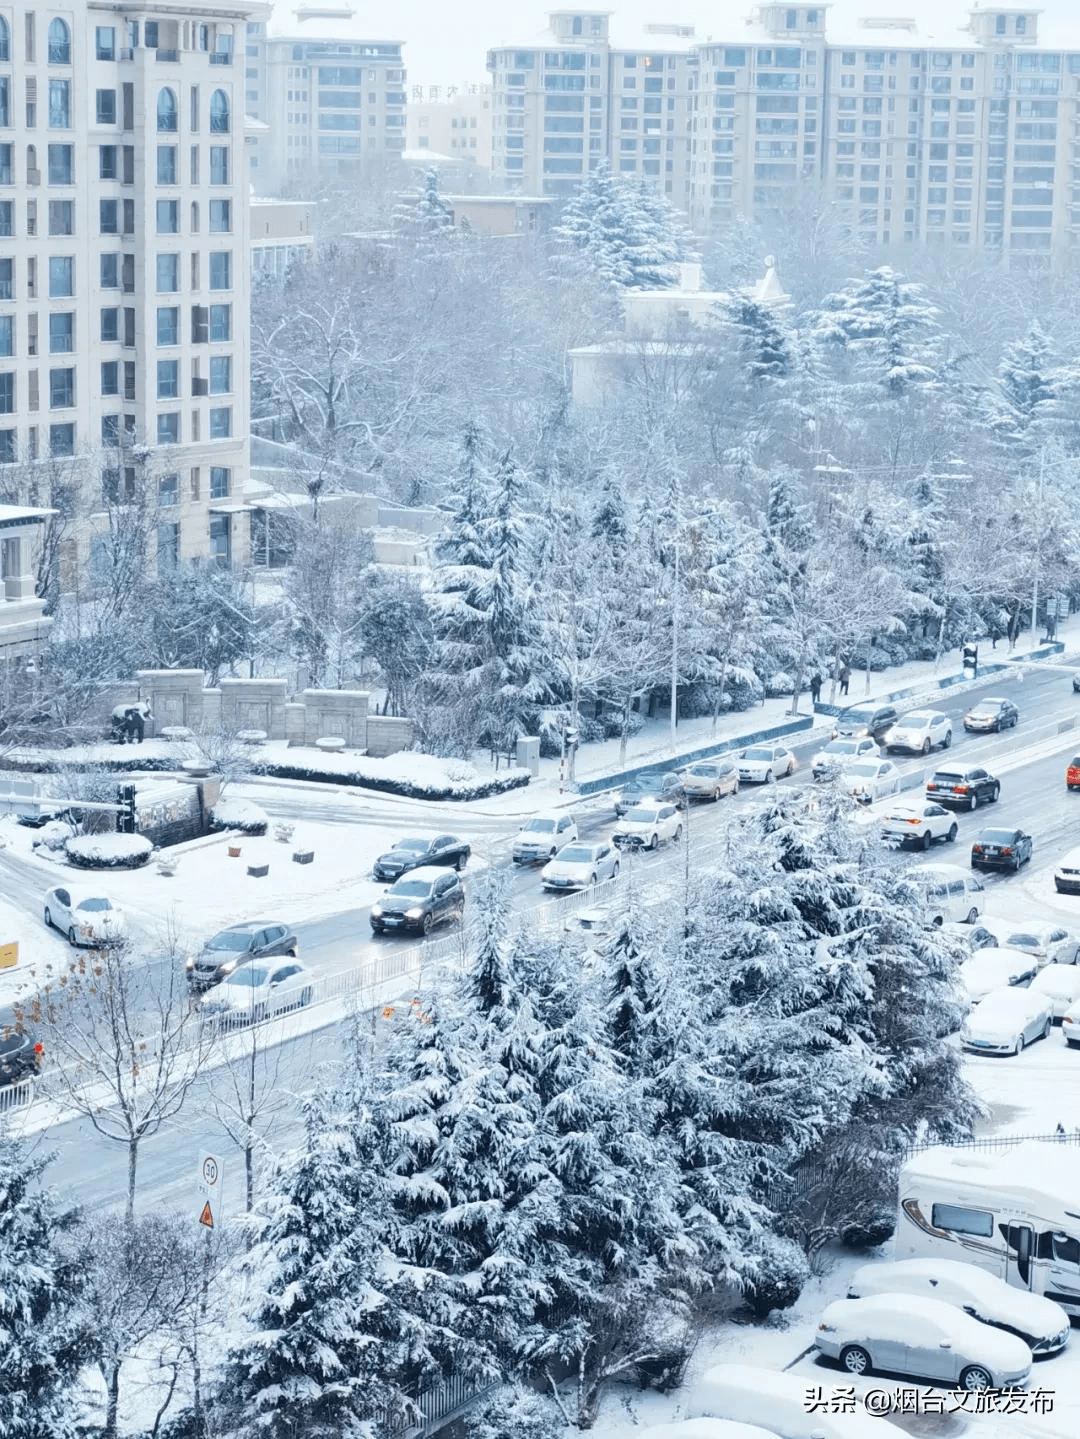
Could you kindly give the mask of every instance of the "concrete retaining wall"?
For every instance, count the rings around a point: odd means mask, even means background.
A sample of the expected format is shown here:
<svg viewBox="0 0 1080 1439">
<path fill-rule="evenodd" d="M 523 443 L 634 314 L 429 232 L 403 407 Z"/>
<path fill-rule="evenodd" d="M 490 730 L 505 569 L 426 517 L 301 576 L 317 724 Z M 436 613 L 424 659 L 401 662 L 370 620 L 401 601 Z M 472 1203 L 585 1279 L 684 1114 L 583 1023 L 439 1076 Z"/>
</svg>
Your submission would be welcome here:
<svg viewBox="0 0 1080 1439">
<path fill-rule="evenodd" d="M 413 722 L 408 718 L 385 716 L 370 716 L 367 720 L 367 752 L 369 756 L 382 757 L 409 748 L 413 741 Z"/>
</svg>

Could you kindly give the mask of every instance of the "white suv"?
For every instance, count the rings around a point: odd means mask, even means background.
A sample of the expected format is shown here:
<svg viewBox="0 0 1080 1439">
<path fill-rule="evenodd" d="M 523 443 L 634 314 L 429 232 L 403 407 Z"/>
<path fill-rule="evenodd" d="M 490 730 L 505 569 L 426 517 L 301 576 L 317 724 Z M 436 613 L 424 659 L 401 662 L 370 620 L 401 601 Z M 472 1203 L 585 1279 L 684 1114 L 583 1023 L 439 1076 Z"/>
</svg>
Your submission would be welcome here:
<svg viewBox="0 0 1080 1439">
<path fill-rule="evenodd" d="M 539 814 L 527 821 L 521 828 L 513 843 L 512 858 L 515 865 L 552 859 L 560 848 L 578 839 L 578 830 L 573 818 L 569 813 Z"/>
<path fill-rule="evenodd" d="M 883 743 L 888 753 L 897 750 L 927 754 L 935 747 L 950 748 L 952 741 L 952 723 L 948 715 L 935 710 L 911 711 L 898 720 L 885 734 Z"/>
</svg>

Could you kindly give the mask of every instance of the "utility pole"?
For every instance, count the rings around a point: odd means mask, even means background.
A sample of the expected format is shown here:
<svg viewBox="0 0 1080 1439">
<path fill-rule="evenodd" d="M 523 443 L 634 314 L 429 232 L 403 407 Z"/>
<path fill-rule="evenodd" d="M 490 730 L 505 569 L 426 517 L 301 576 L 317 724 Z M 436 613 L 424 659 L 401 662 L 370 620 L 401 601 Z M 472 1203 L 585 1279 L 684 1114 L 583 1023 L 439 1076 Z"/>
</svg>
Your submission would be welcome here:
<svg viewBox="0 0 1080 1439">
<path fill-rule="evenodd" d="M 1045 463 L 1045 451 L 1040 450 L 1040 456 L 1037 489 L 1035 551 L 1032 605 L 1032 635 L 1033 643 L 1038 643 L 1038 608 L 1041 553 L 1043 490 Z"/>
<path fill-rule="evenodd" d="M 674 585 L 672 611 L 672 652 L 670 694 L 670 725 L 671 747 L 674 756 L 676 746 L 677 718 L 677 700 L 679 653 L 678 646 L 680 615 L 680 537 L 678 533 L 678 526 L 681 521 L 681 514 L 677 519 L 675 542 L 675 550 Z"/>
</svg>

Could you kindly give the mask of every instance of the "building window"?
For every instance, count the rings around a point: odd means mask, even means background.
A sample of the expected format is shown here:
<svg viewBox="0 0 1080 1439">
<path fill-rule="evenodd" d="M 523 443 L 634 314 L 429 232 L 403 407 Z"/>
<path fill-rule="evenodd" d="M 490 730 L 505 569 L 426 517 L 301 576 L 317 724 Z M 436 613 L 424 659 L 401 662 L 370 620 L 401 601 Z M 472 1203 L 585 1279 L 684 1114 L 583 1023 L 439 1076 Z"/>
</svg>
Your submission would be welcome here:
<svg viewBox="0 0 1080 1439">
<path fill-rule="evenodd" d="M 114 27 L 104 27 L 98 26 L 95 33 L 96 56 L 97 60 L 111 61 L 116 59 L 116 31 Z"/>
<path fill-rule="evenodd" d="M 0 316 L 0 356 L 11 357 L 14 353 L 14 321 L 12 316 Z"/>
<path fill-rule="evenodd" d="M 179 200 L 157 200 L 156 205 L 156 228 L 158 234 L 179 234 Z"/>
<path fill-rule="evenodd" d="M 157 150 L 157 183 L 163 185 L 175 185 L 177 181 L 177 147 L 173 145 L 158 145 Z"/>
<path fill-rule="evenodd" d="M 210 105 L 210 121 L 209 128 L 211 133 L 222 134 L 229 132 L 230 126 L 229 101 L 224 91 L 219 89 L 212 94 Z"/>
<path fill-rule="evenodd" d="M 49 144 L 47 148 L 48 158 L 48 181 L 49 185 L 60 184 L 72 184 L 74 180 L 74 147 L 66 144 Z"/>
<path fill-rule="evenodd" d="M 0 145 L 0 184 L 13 184 L 13 167 L 12 162 L 13 146 L 9 143 Z"/>
<path fill-rule="evenodd" d="M 157 418 L 157 444 L 178 444 L 180 430 L 179 425 L 180 418 L 179 413 L 173 413 L 159 414 Z"/>
<path fill-rule="evenodd" d="M 118 152 L 117 146 L 113 145 L 99 146 L 99 178 L 105 180 L 116 180 L 118 176 L 118 170 L 117 166 Z"/>
<path fill-rule="evenodd" d="M 65 368 L 49 370 L 50 396 L 50 409 L 73 407 L 75 400 L 75 372 L 73 368 Z"/>
<path fill-rule="evenodd" d="M 75 427 L 73 423 L 51 424 L 49 428 L 50 446 L 50 454 L 54 457 L 72 457 L 75 452 Z"/>
<path fill-rule="evenodd" d="M 101 419 L 101 443 L 104 448 L 116 447 L 120 446 L 120 415 L 103 415 Z"/>
<path fill-rule="evenodd" d="M 99 226 L 101 234 L 119 234 L 119 201 L 115 199 L 100 199 L 99 204 Z"/>
<path fill-rule="evenodd" d="M 210 470 L 210 480 L 209 499 L 214 500 L 221 500 L 229 497 L 231 484 L 231 472 L 229 468 L 217 466 L 212 466 Z"/>
<path fill-rule="evenodd" d="M 209 288 L 213 291 L 227 290 L 231 288 L 231 252 L 213 252 L 209 258 Z"/>
<path fill-rule="evenodd" d="M 157 104 L 157 131 L 165 133 L 177 132 L 178 127 L 178 108 L 176 95 L 170 88 L 163 88 L 159 94 Z"/>
<path fill-rule="evenodd" d="M 231 340 L 231 304 L 214 304 L 209 307 L 209 340 L 214 343 L 226 342 Z"/>
<path fill-rule="evenodd" d="M 53 354 L 65 354 L 72 353 L 74 348 L 73 340 L 74 334 L 74 314 L 69 311 L 49 314 L 49 351 Z"/>
<path fill-rule="evenodd" d="M 179 362 L 175 360 L 158 360 L 157 365 L 157 399 L 179 398 Z"/>
<path fill-rule="evenodd" d="M 7 21 L 2 17 L 0 17 L 0 61 L 6 62 L 10 62 L 10 34 Z"/>
<path fill-rule="evenodd" d="M 74 231 L 74 203 L 70 201 L 57 201 L 49 200 L 48 205 L 48 217 L 49 235 L 71 236 Z"/>
<path fill-rule="evenodd" d="M 229 148 L 225 146 L 219 146 L 211 145 L 210 150 L 210 185 L 227 185 L 229 181 Z"/>
<path fill-rule="evenodd" d="M 0 414 L 11 414 L 15 412 L 15 374 L 10 372 L 2 372 L 0 376 Z"/>
<path fill-rule="evenodd" d="M 210 358 L 209 365 L 209 394 L 218 395 L 231 393 L 232 388 L 231 379 L 231 358 L 227 356 L 215 356 Z"/>
<path fill-rule="evenodd" d="M 0 76 L 0 127 L 9 127 L 11 123 L 10 112 L 10 82 L 8 76 Z"/>
<path fill-rule="evenodd" d="M 231 438 L 231 407 L 211 408 L 209 413 L 210 429 L 210 439 L 216 439 Z"/>
<path fill-rule="evenodd" d="M 119 395 L 119 361 L 110 361 L 101 363 L 101 392 L 103 396 Z"/>
<path fill-rule="evenodd" d="M 13 271 L 14 261 L 10 258 L 0 258 L 0 300 L 11 300 L 13 296 Z"/>
<path fill-rule="evenodd" d="M 226 515 L 215 515 L 210 517 L 209 532 L 210 561 L 224 568 L 228 568 L 231 563 L 231 548 L 230 517 Z"/>
<path fill-rule="evenodd" d="M 175 507 L 179 502 L 179 473 L 170 473 L 161 476 L 158 485 L 158 502 L 161 507 Z"/>
<path fill-rule="evenodd" d="M 54 256 L 49 258 L 49 297 L 67 297 L 74 295 L 74 257 Z"/>
<path fill-rule="evenodd" d="M 211 233 L 231 233 L 231 201 L 224 199 L 211 199 L 210 204 L 210 218 L 209 229 Z"/>
<path fill-rule="evenodd" d="M 50 128 L 70 129 L 70 82 L 66 80 L 49 80 L 48 124 Z"/>
<path fill-rule="evenodd" d="M 0 200 L 0 237 L 11 237 L 14 232 L 13 226 L 14 222 L 14 209 L 13 202 L 9 200 Z"/>
<path fill-rule="evenodd" d="M 103 253 L 100 257 L 100 288 L 105 289 L 119 289 L 119 256 L 115 254 Z"/>
<path fill-rule="evenodd" d="M 55 17 L 49 25 L 48 34 L 48 64 L 53 65 L 71 63 L 71 51 L 70 32 L 66 23 L 61 19 Z"/>
<path fill-rule="evenodd" d="M 156 288 L 159 293 L 174 293 L 179 291 L 179 255 L 175 253 L 157 254 L 156 261 Z"/>
<path fill-rule="evenodd" d="M 157 309 L 157 345 L 162 346 L 171 346 L 179 343 L 179 307 L 163 307 Z"/>
<path fill-rule="evenodd" d="M 15 442 L 16 434 L 15 430 L 0 430 L 0 464 L 10 464 L 16 461 L 16 447 Z"/>
</svg>

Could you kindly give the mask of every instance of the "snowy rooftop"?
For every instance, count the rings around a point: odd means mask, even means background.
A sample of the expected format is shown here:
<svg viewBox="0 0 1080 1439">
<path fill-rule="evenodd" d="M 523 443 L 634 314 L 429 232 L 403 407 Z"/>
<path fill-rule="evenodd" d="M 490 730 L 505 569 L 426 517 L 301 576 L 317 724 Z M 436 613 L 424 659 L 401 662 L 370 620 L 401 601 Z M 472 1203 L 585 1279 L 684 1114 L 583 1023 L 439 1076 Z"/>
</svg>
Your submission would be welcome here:
<svg viewBox="0 0 1080 1439">
<path fill-rule="evenodd" d="M 1042 5 L 1032 6 L 1003 0 L 999 3 L 970 4 L 962 0 L 833 0 L 825 6 L 825 39 L 830 45 L 873 46 L 877 48 L 904 49 L 932 47 L 961 49 L 976 44 L 969 27 L 971 12 L 1007 9 L 1037 16 L 1037 48 L 1058 49 L 1080 48 L 1080 8 L 1071 0 L 1045 0 Z M 745 19 L 718 23 L 715 13 L 698 30 L 699 37 L 721 41 L 741 39 L 775 44 L 776 36 L 750 19 L 756 9 L 751 3 L 742 6 Z"/>
<path fill-rule="evenodd" d="M 373 28 L 369 11 L 349 3 L 306 4 L 303 0 L 276 0 L 271 17 L 267 24 L 267 32 L 270 37 L 318 40 L 364 41 L 388 44 L 404 43 L 399 38 L 386 39 L 372 33 Z"/>
<path fill-rule="evenodd" d="M 658 15 L 654 21 L 638 25 L 621 20 L 617 12 L 598 12 L 588 11 L 584 13 L 608 13 L 613 17 L 609 33 L 609 44 L 613 49 L 651 53 L 687 54 L 701 41 L 703 33 L 688 20 L 683 24 L 681 15 L 677 24 L 666 22 Z M 588 36 L 554 38 L 551 28 L 544 27 L 531 31 L 522 30 L 509 36 L 502 35 L 488 44 L 491 49 L 538 49 L 547 48 L 572 49 L 579 45 L 596 47 L 596 38 Z M 715 13 L 709 10 L 710 24 L 715 24 Z M 735 21 L 731 28 L 737 30 L 739 21 Z M 691 33 L 674 33 L 684 30 Z"/>
<path fill-rule="evenodd" d="M 1015 1191 L 1029 1183 L 1040 1192 L 1051 1191 L 1071 1201 L 1080 1194 L 1080 1146 L 1030 1140 L 1003 1150 L 982 1150 L 974 1148 L 936 1146 L 914 1156 L 905 1167 L 905 1174 L 918 1180 L 938 1181 L 953 1185 L 973 1184 Z"/>
</svg>

